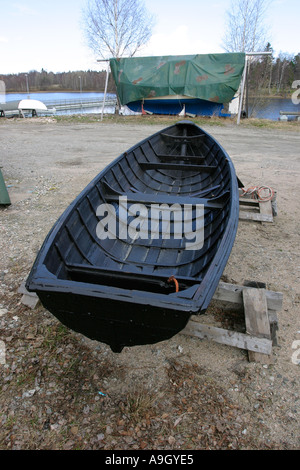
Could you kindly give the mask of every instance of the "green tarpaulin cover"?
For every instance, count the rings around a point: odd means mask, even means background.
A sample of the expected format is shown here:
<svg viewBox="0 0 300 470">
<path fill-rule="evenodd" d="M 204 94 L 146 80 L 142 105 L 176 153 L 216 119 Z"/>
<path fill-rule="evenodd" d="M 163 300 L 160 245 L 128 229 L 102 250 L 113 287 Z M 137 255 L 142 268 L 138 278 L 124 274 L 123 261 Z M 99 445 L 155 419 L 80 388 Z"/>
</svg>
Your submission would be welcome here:
<svg viewBox="0 0 300 470">
<path fill-rule="evenodd" d="M 130 102 L 150 98 L 172 95 L 183 95 L 219 103 L 230 102 L 239 86 L 245 64 L 245 53 L 225 53 L 223 54 L 204 54 L 181 56 L 136 57 L 132 58 L 110 59 L 110 65 L 121 104 L 125 105 Z"/>
<path fill-rule="evenodd" d="M 0 205 L 10 205 L 11 203 L 8 192 L 7 191 L 4 179 L 2 173 L 1 168 L 0 171 Z"/>
</svg>

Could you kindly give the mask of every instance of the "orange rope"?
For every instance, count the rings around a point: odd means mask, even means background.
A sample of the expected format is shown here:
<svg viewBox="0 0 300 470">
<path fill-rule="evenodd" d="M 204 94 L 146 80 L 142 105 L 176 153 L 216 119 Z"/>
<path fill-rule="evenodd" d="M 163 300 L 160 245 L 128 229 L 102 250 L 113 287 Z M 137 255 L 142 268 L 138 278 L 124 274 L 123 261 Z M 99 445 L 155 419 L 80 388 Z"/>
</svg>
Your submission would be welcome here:
<svg viewBox="0 0 300 470">
<path fill-rule="evenodd" d="M 257 189 L 257 195 L 260 201 L 265 202 L 273 199 L 275 194 L 275 191 L 271 188 L 267 186 L 262 186 Z M 270 193 L 266 196 L 263 196 L 260 194 L 262 190 L 263 191 L 266 190 Z"/>
<path fill-rule="evenodd" d="M 254 186 L 255 187 L 250 187 L 247 189 L 242 188 L 243 193 L 242 196 L 249 195 L 253 196 L 252 197 L 252 198 L 257 199 L 261 202 L 266 202 L 274 199 L 275 193 L 275 191 L 271 188 L 267 186 L 262 186 L 258 187 Z M 268 191 L 268 195 L 264 196 L 260 193 L 263 191 Z"/>
<path fill-rule="evenodd" d="M 179 291 L 179 284 L 175 277 L 173 276 L 171 276 L 168 280 L 167 282 L 169 283 L 173 281 L 175 285 L 176 293 L 180 292 Z"/>
</svg>

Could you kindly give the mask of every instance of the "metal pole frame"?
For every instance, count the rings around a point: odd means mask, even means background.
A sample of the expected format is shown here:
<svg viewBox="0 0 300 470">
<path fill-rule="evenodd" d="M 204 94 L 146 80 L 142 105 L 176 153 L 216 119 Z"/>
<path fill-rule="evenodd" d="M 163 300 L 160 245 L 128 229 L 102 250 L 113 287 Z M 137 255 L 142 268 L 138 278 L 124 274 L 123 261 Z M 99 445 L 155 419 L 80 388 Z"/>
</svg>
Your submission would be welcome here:
<svg viewBox="0 0 300 470">
<path fill-rule="evenodd" d="M 248 66 L 248 62 L 247 58 L 253 56 L 272 55 L 272 52 L 269 52 L 265 51 L 263 52 L 246 52 L 245 55 L 245 65 L 242 78 L 241 93 L 238 112 L 237 121 L 237 125 L 241 124 L 240 123 L 242 107 L 244 94 L 245 84 Z M 109 72 L 109 59 L 98 59 L 97 62 L 108 62 L 108 66 L 107 71 L 105 87 L 104 98 L 101 115 L 101 122 L 103 118 L 103 112 L 105 103 L 107 88 Z"/>
<path fill-rule="evenodd" d="M 101 121 L 103 120 L 103 116 L 105 104 L 107 92 L 108 85 L 108 81 L 110 69 L 110 66 L 109 61 L 107 61 L 108 63 L 106 74 L 106 78 L 105 85 L 104 95 L 102 107 L 101 114 Z"/>
<path fill-rule="evenodd" d="M 242 78 L 241 93 L 239 105 L 239 107 L 237 119 L 237 125 L 241 124 L 240 123 L 242 107 L 243 102 L 245 85 L 246 77 L 248 69 L 248 62 L 247 58 L 252 56 L 267 55 L 272 55 L 272 52 L 248 52 L 250 53 L 245 53 L 245 65 Z"/>
<path fill-rule="evenodd" d="M 240 123 L 242 106 L 243 104 L 244 91 L 246 78 L 247 70 L 247 56 L 245 59 L 245 65 L 243 73 L 241 87 L 241 91 L 239 105 L 237 120 L 237 125 L 241 124 Z"/>
</svg>

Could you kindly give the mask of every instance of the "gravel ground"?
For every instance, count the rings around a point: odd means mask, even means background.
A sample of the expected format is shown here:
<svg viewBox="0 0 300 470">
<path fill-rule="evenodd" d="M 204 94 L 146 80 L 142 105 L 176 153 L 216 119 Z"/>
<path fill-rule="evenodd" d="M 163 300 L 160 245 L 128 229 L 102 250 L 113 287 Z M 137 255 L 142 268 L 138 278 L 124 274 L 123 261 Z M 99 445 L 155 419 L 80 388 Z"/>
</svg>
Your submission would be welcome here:
<svg viewBox="0 0 300 470">
<path fill-rule="evenodd" d="M 23 304 L 18 289 L 27 276 L 41 244 L 59 215 L 96 174 L 116 157 L 138 141 L 165 126 L 158 123 L 150 126 L 139 121 L 126 124 L 109 122 L 57 122 L 52 119 L 4 120 L 0 120 L 0 163 L 13 205 L 0 209 L 0 424 L 0 449 L 102 449 L 117 450 L 151 449 L 180 450 L 213 449 L 299 449 L 299 365 L 300 361 L 299 288 L 300 267 L 299 256 L 300 210 L 297 198 L 300 169 L 300 134 L 296 127 L 291 130 L 246 127 L 242 125 L 204 126 L 224 147 L 232 158 L 238 175 L 246 187 L 267 184 L 277 190 L 278 214 L 271 225 L 240 221 L 236 242 L 223 276 L 228 282 L 241 284 L 248 279 L 265 282 L 268 289 L 283 292 L 283 307 L 279 314 L 278 346 L 273 348 L 272 364 L 251 363 L 243 350 L 179 334 L 170 340 L 158 344 L 124 349 L 121 354 L 115 354 L 105 345 L 91 341 L 67 329 L 39 304 L 34 310 Z M 225 314 L 212 304 L 205 318 L 224 325 Z"/>
</svg>

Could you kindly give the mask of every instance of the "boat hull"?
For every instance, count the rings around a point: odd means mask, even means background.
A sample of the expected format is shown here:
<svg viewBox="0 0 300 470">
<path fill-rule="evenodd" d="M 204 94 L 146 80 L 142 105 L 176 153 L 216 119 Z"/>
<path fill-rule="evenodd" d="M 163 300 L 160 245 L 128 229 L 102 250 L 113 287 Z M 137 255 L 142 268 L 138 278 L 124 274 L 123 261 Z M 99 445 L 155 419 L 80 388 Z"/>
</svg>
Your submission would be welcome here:
<svg viewBox="0 0 300 470">
<path fill-rule="evenodd" d="M 127 105 L 133 112 L 142 112 L 142 110 L 149 113 L 165 115 L 178 115 L 182 112 L 192 115 L 201 116 L 220 116 L 227 117 L 231 114 L 223 114 L 224 105 L 219 103 L 212 102 L 195 98 L 186 98 L 184 97 L 179 99 L 150 99 L 140 100 L 128 103 Z"/>
<path fill-rule="evenodd" d="M 130 302 L 125 302 L 121 299 L 117 300 L 106 297 L 94 297 L 78 294 L 71 294 L 64 292 L 52 292 L 38 291 L 37 293 L 44 307 L 49 311 L 63 324 L 74 331 L 82 334 L 88 338 L 109 345 L 113 352 L 120 353 L 124 347 L 151 344 L 170 339 L 184 328 L 190 319 L 190 311 L 185 312 L 152 305 Z"/>
<path fill-rule="evenodd" d="M 121 352 L 125 346 L 152 344 L 169 339 L 184 329 L 191 315 L 197 315 L 205 312 L 212 298 L 231 252 L 237 230 L 239 206 L 237 177 L 230 158 L 223 148 L 208 134 L 191 122 L 182 121 L 143 140 L 113 161 L 89 184 L 60 217 L 44 241 L 26 283 L 26 288 L 38 295 L 43 305 L 66 326 L 92 339 L 109 345 L 114 352 Z M 191 230 L 180 233 L 181 237 L 175 235 L 178 220 L 182 229 L 186 221 Z M 142 225 L 152 226 L 152 221 L 157 231 L 143 236 Z M 163 212 L 165 208 L 169 211 L 168 225 L 164 225 Z M 112 235 L 112 221 L 119 224 L 119 231 Z M 153 218 L 153 207 L 161 209 L 157 219 Z M 178 219 L 180 213 L 189 215 L 189 220 Z M 138 219 L 144 207 L 146 214 L 144 220 Z M 130 215 L 134 207 L 137 217 Z M 99 234 L 99 225 L 106 228 Z M 125 226 L 127 231 L 125 237 L 122 231 Z M 135 227 L 134 235 L 129 231 Z"/>
</svg>

